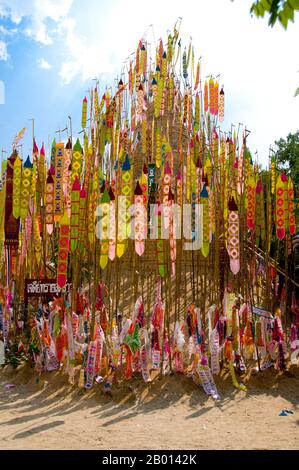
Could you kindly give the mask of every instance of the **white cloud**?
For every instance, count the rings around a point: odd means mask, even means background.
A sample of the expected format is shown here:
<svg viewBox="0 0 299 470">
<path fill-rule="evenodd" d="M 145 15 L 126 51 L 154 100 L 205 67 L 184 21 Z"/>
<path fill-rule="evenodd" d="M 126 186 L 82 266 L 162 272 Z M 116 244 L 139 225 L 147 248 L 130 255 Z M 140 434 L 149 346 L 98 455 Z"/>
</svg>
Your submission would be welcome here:
<svg viewBox="0 0 299 470">
<path fill-rule="evenodd" d="M 107 54 L 107 50 L 103 44 L 93 44 L 88 42 L 86 37 L 78 35 L 76 32 L 77 21 L 73 18 L 68 18 L 61 22 L 59 31 L 65 38 L 65 43 L 67 50 L 67 59 L 62 64 L 60 72 L 60 76 L 65 84 L 69 84 L 77 75 L 81 75 L 83 80 L 91 79 L 100 74 L 107 74 L 113 72 L 115 65 L 112 64 Z"/>
<path fill-rule="evenodd" d="M 9 55 L 7 49 L 7 44 L 2 40 L 0 40 L 0 60 L 3 61 L 7 61 L 9 57 Z"/>
<path fill-rule="evenodd" d="M 49 62 L 43 58 L 39 58 L 41 59 L 38 59 L 37 63 L 38 63 L 39 68 L 46 70 L 48 70 L 52 68 L 51 64 L 49 64 Z"/>
<path fill-rule="evenodd" d="M 11 36 L 17 33 L 18 32 L 17 28 L 11 28 L 9 29 L 5 27 L 2 25 L 0 25 L 0 35 L 5 36 Z"/>
<path fill-rule="evenodd" d="M 253 0 L 238 1 L 216 0 L 152 0 L 146 11 L 140 5 L 140 0 L 115 0 L 108 2 L 93 0 L 84 3 L 78 0 L 0 0 L 0 16 L 7 16 L 32 39 L 45 45 L 55 44 L 55 58 L 62 54 L 63 59 L 59 74 L 64 84 L 69 84 L 76 78 L 80 77 L 82 81 L 101 76 L 101 82 L 107 81 L 107 86 L 113 84 L 111 78 L 118 75 L 125 60 L 136 48 L 138 41 L 147 29 L 146 39 L 150 43 L 150 53 L 153 60 L 155 55 L 154 48 L 161 36 L 166 39 L 166 28 L 172 29 L 179 16 L 183 18 L 180 32 L 184 46 L 192 35 L 196 58 L 202 55 L 202 79 L 208 75 L 221 73 L 220 83 L 225 85 L 226 115 L 224 130 L 230 130 L 230 122 L 243 122 L 251 131 L 248 143 L 253 152 L 258 148 L 259 158 L 266 164 L 269 146 L 276 139 L 298 129 L 299 99 L 292 96 L 299 83 L 298 59 L 294 53 L 294 44 L 298 43 L 299 18 L 295 17 L 295 24 L 290 23 L 286 32 L 278 23 L 273 29 L 268 27 L 266 17 L 261 19 L 251 18 L 249 12 Z M 2 55 L 8 54 L 4 43 Z M 26 17 L 26 32 L 23 21 Z M 152 28 L 148 24 L 153 24 L 155 33 Z M 72 18 L 70 13 L 73 3 Z"/>
<path fill-rule="evenodd" d="M 68 14 L 74 0 L 21 0 L 0 0 L 0 7 L 1 15 L 10 18 L 12 22 L 19 25 L 24 18 L 28 19 L 29 25 L 23 32 L 38 42 L 45 45 L 49 45 L 53 43 L 53 37 L 47 23 L 50 19 L 57 23 L 58 23 Z"/>
</svg>

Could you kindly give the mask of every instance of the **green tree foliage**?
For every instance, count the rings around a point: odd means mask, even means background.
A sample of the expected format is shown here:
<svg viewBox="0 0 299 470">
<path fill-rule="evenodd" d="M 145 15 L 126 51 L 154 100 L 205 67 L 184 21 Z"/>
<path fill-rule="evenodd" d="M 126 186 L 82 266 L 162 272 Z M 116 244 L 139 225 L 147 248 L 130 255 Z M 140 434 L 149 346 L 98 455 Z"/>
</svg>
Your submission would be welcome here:
<svg viewBox="0 0 299 470">
<path fill-rule="evenodd" d="M 289 133 L 286 139 L 282 138 L 275 142 L 277 149 L 275 153 L 275 157 L 276 163 L 278 169 L 283 170 L 291 177 L 294 183 L 295 211 L 297 231 L 299 226 L 299 129 L 295 134 Z"/>
<path fill-rule="evenodd" d="M 295 134 L 289 133 L 286 139 L 282 138 L 275 142 L 277 149 L 275 153 L 276 164 L 278 168 L 284 170 L 293 179 L 295 192 L 298 194 L 299 186 L 299 132 L 298 130 Z"/>
<path fill-rule="evenodd" d="M 270 15 L 268 24 L 273 27 L 277 20 L 278 20 L 285 29 L 287 29 L 288 23 L 290 21 L 294 22 L 294 15 L 295 11 L 299 11 L 299 0 L 258 0 L 253 3 L 251 7 L 251 13 L 253 13 L 258 17 L 264 17 L 265 12 Z"/>
<path fill-rule="evenodd" d="M 299 10 L 299 0 L 258 0 L 252 4 L 250 12 L 255 14 L 258 17 L 264 17 L 265 11 L 270 15 L 268 23 L 272 28 L 277 21 L 277 19 L 286 30 L 287 28 L 289 20 L 290 21 L 294 22 L 294 13 Z M 299 86 L 295 92 L 294 97 L 299 96 Z"/>
</svg>

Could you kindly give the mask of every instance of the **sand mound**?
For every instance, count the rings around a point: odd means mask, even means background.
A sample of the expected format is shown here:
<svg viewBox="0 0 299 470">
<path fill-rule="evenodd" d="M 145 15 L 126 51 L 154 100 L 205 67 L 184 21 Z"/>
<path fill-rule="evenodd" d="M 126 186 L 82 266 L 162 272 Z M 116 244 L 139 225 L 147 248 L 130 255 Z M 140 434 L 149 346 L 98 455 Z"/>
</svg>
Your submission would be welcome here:
<svg viewBox="0 0 299 470">
<path fill-rule="evenodd" d="M 43 373 L 39 376 L 25 364 L 16 370 L 8 366 L 0 372 L 0 438 L 0 448 L 5 449 L 174 449 L 182 448 L 209 449 L 296 449 L 299 445 L 298 431 L 299 369 L 292 366 L 286 374 L 279 373 L 272 368 L 254 375 L 252 371 L 239 378 L 248 388 L 247 393 L 234 389 L 228 371 L 224 369 L 215 381 L 222 401 L 216 402 L 206 396 L 202 389 L 185 376 L 177 374 L 164 377 L 156 377 L 150 384 L 145 384 L 139 375 L 128 381 L 122 381 L 112 385 L 111 394 L 104 393 L 102 384 L 96 384 L 91 391 L 80 392 L 77 385 L 69 385 L 67 375 L 60 372 Z M 277 416 L 283 407 L 292 410 L 295 414 L 284 417 Z M 4 385 L 9 383 L 16 385 L 10 390 L 5 390 Z"/>
</svg>

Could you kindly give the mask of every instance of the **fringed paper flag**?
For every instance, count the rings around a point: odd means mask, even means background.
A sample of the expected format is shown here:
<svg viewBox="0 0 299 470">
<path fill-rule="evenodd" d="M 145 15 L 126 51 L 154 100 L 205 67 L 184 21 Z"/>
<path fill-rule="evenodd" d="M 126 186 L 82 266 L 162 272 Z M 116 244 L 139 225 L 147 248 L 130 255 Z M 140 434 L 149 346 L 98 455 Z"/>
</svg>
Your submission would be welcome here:
<svg viewBox="0 0 299 470">
<path fill-rule="evenodd" d="M 50 166 L 53 166 L 54 169 L 56 166 L 56 141 L 54 137 L 51 147 L 51 151 Z"/>
<path fill-rule="evenodd" d="M 199 131 L 200 125 L 200 104 L 199 95 L 197 92 L 195 99 L 195 106 L 194 123 L 194 131 L 197 132 Z"/>
<path fill-rule="evenodd" d="M 39 228 L 39 224 L 37 216 L 35 214 L 33 221 L 34 244 L 34 249 L 36 260 L 37 268 L 41 267 L 40 266 L 41 257 L 42 253 L 42 249 L 40 233 Z"/>
<path fill-rule="evenodd" d="M 124 84 L 121 78 L 118 84 L 118 90 L 116 95 L 118 96 L 118 106 L 119 118 L 121 118 L 121 114 L 123 109 L 123 93 L 127 85 L 124 85 Z"/>
<path fill-rule="evenodd" d="M 110 223 L 109 230 L 109 249 L 108 256 L 111 261 L 115 260 L 116 252 L 116 209 L 115 196 L 113 191 L 111 187 L 110 187 L 109 191 L 110 203 L 110 212 L 109 225 Z"/>
<path fill-rule="evenodd" d="M 71 171 L 71 181 L 73 184 L 77 176 L 80 182 L 81 177 L 82 165 L 82 163 L 83 157 L 82 159 L 83 151 L 79 140 L 78 138 L 73 148 L 72 168 Z"/>
<path fill-rule="evenodd" d="M 106 114 L 106 124 L 107 128 L 106 133 L 106 141 L 107 143 L 111 143 L 112 139 L 112 132 L 114 120 L 114 116 L 116 112 L 116 99 L 114 96 L 113 98 Z"/>
<path fill-rule="evenodd" d="M 141 150 L 143 155 L 147 154 L 146 153 L 146 148 L 147 130 L 147 121 L 145 118 L 142 122 L 141 129 Z"/>
<path fill-rule="evenodd" d="M 35 138 L 33 140 L 33 163 L 36 164 L 37 164 L 38 160 L 38 156 L 39 150 L 36 143 Z"/>
<path fill-rule="evenodd" d="M 87 152 L 85 152 L 85 166 L 86 164 L 84 180 L 83 187 L 87 190 L 91 174 L 92 167 L 94 158 L 93 157 L 94 155 L 93 150 L 93 146 L 91 145 L 89 145 L 87 149 Z"/>
<path fill-rule="evenodd" d="M 171 190 L 171 188 L 169 188 L 169 194 L 168 198 L 170 211 L 169 212 L 169 231 L 170 249 L 170 253 L 172 272 L 172 276 L 175 276 L 176 272 L 176 268 L 175 264 L 176 260 L 176 236 L 175 238 L 176 229 L 173 204 L 174 204 L 174 196 Z"/>
<path fill-rule="evenodd" d="M 161 112 L 163 96 L 164 83 L 163 79 L 160 75 L 160 71 L 158 69 L 157 71 L 157 76 L 159 75 L 157 86 L 157 93 L 155 105 L 155 109 L 154 116 L 155 118 L 159 118 L 161 116 Z"/>
<path fill-rule="evenodd" d="M 244 331 L 243 344 L 243 350 L 244 358 L 247 359 L 251 359 L 254 352 L 254 341 L 252 327 L 249 317 L 247 317 L 246 324 Z"/>
<path fill-rule="evenodd" d="M 209 82 L 205 81 L 204 86 L 204 112 L 207 113 L 209 109 L 209 100 L 208 87 L 208 83 Z"/>
<path fill-rule="evenodd" d="M 110 197 L 107 188 L 105 188 L 102 196 L 100 201 L 101 215 L 100 227 L 101 237 L 101 244 L 100 265 L 101 269 L 105 269 L 107 265 L 108 261 L 109 243 L 109 227 L 110 223 L 109 219 L 110 211 Z"/>
<path fill-rule="evenodd" d="M 235 201 L 232 196 L 228 204 L 228 252 L 230 259 L 230 268 L 233 274 L 235 275 L 239 272 L 240 268 L 240 251 L 239 228 L 239 223 L 238 208 Z"/>
<path fill-rule="evenodd" d="M 148 331 L 144 330 L 144 343 L 141 347 L 140 354 L 140 361 L 141 371 L 143 379 L 146 383 L 151 381 L 150 374 L 150 352 L 151 354 L 150 347 L 150 343 L 148 335 Z"/>
<path fill-rule="evenodd" d="M 187 164 L 185 168 L 184 168 L 186 173 L 185 174 L 185 178 L 186 183 L 185 185 L 186 201 L 189 203 L 191 203 L 191 162 L 192 158 L 190 154 L 190 149 L 189 152 L 187 155 Z"/>
<path fill-rule="evenodd" d="M 161 299 L 161 278 L 159 275 L 157 282 L 157 291 L 155 303 L 153 313 L 151 320 L 152 326 L 152 330 L 151 345 L 152 349 L 151 353 L 152 359 L 152 368 L 156 370 L 160 369 L 161 357 L 161 339 L 162 329 L 164 321 L 164 310 L 163 305 Z"/>
<path fill-rule="evenodd" d="M 139 182 L 141 189 L 143 193 L 143 203 L 145 207 L 147 207 L 148 199 L 148 169 L 146 164 L 144 164 L 143 167 L 141 176 L 139 180 Z"/>
<path fill-rule="evenodd" d="M 171 168 L 169 163 L 167 159 L 163 169 L 162 188 L 162 208 L 163 224 L 165 229 L 169 229 L 169 193 L 171 186 Z"/>
<path fill-rule="evenodd" d="M 116 253 L 118 258 L 122 257 L 125 252 L 127 245 L 127 239 L 130 235 L 130 218 L 129 209 L 131 202 L 132 181 L 131 180 L 131 166 L 128 154 L 127 153 L 122 166 L 121 177 L 121 197 L 119 201 L 118 210 L 118 217 L 117 240 L 117 244 Z"/>
<path fill-rule="evenodd" d="M 217 80 L 214 84 L 214 114 L 217 115 L 219 114 L 219 84 Z"/>
<path fill-rule="evenodd" d="M 196 91 L 198 87 L 200 78 L 200 60 L 198 60 L 196 71 L 196 76 L 195 80 L 194 91 Z"/>
<path fill-rule="evenodd" d="M 159 44 L 156 50 L 156 63 L 160 70 L 161 66 L 162 56 L 164 51 L 163 44 L 162 38 L 161 40 L 160 38 Z"/>
<path fill-rule="evenodd" d="M 181 171 L 181 170 L 179 167 L 176 179 L 176 193 L 177 203 L 180 207 L 182 211 L 183 199 L 183 188 L 182 183 L 183 185 L 183 179 Z"/>
<path fill-rule="evenodd" d="M 204 173 L 207 180 L 206 185 L 207 186 L 211 186 L 212 174 L 212 167 L 210 155 L 209 153 L 208 155 L 205 159 L 204 164 Z"/>
<path fill-rule="evenodd" d="M 90 130 L 91 138 L 91 142 L 90 147 L 92 148 L 92 152 L 90 153 L 93 153 L 93 150 L 96 149 L 96 128 L 94 122 L 93 123 L 92 121 Z"/>
<path fill-rule="evenodd" d="M 167 47 L 167 51 L 168 63 L 171 64 L 173 58 L 174 46 L 173 42 L 173 38 L 171 34 L 168 35 Z"/>
<path fill-rule="evenodd" d="M 268 253 L 270 253 L 271 246 L 271 242 L 273 227 L 273 217 L 275 217 L 272 204 L 272 196 L 271 192 L 267 189 L 270 188 L 271 180 L 271 175 L 268 175 L 266 181 L 267 181 L 266 188 L 267 188 L 266 195 L 266 234 L 267 244 L 266 248 Z"/>
<path fill-rule="evenodd" d="M 231 338 L 232 334 L 232 316 L 233 308 L 235 304 L 235 296 L 234 292 L 229 292 L 226 290 L 224 294 L 223 301 L 223 313 L 226 318 L 226 336 Z"/>
<path fill-rule="evenodd" d="M 215 169 L 217 174 L 219 175 L 219 138 L 215 127 L 214 126 L 213 133 L 213 149 L 212 158 L 213 166 Z"/>
<path fill-rule="evenodd" d="M 232 309 L 232 347 L 236 357 L 240 357 L 241 351 L 240 334 L 240 330 L 239 313 L 237 310 L 236 306 L 234 305 Z"/>
<path fill-rule="evenodd" d="M 170 114 L 173 110 L 174 89 L 174 81 L 172 73 L 169 78 L 168 93 L 168 111 Z"/>
<path fill-rule="evenodd" d="M 25 127 L 23 128 L 15 135 L 12 145 L 13 149 L 17 149 L 16 148 L 19 143 L 23 138 L 26 131 L 26 129 Z"/>
<path fill-rule="evenodd" d="M 155 188 L 156 167 L 156 165 L 154 164 L 149 164 L 148 167 L 148 199 L 150 195 L 153 187 Z"/>
<path fill-rule="evenodd" d="M 128 75 L 129 85 L 129 91 L 130 95 L 132 95 L 134 83 L 133 85 L 133 64 L 131 60 L 130 62 L 129 71 Z"/>
<path fill-rule="evenodd" d="M 61 216 L 60 222 L 60 226 L 59 249 L 58 257 L 57 276 L 57 283 L 60 288 L 64 288 L 66 284 L 67 280 L 68 257 L 69 253 L 70 228 L 70 221 L 66 211 L 62 217 Z"/>
<path fill-rule="evenodd" d="M 97 192 L 98 186 L 99 184 L 98 179 L 95 175 L 92 180 L 90 182 L 90 195 L 88 199 L 87 219 L 88 241 L 91 247 L 93 245 L 95 238 L 95 216 L 97 201 Z M 101 186 L 101 181 L 100 184 Z"/>
<path fill-rule="evenodd" d="M 85 373 L 86 376 L 86 380 L 85 387 L 87 390 L 91 389 L 94 381 L 94 372 L 96 360 L 97 341 L 90 341 L 89 345 L 88 346 L 88 354 Z"/>
<path fill-rule="evenodd" d="M 167 56 L 166 51 L 164 51 L 162 56 L 161 67 L 161 77 L 163 80 L 165 85 L 165 82 L 167 74 Z"/>
<path fill-rule="evenodd" d="M 275 194 L 276 188 L 276 165 L 275 158 L 272 158 L 271 163 L 271 193 L 274 194 Z"/>
<path fill-rule="evenodd" d="M 203 220 L 202 222 L 203 226 L 203 234 L 201 251 L 204 257 L 206 257 L 209 255 L 210 241 L 210 225 L 209 202 L 209 195 L 207 189 L 205 184 L 200 194 L 200 204 L 202 204 L 203 208 L 202 214 Z"/>
<path fill-rule="evenodd" d="M 238 161 L 238 168 L 237 187 L 238 195 L 242 195 L 244 191 L 245 179 L 245 169 L 244 158 L 244 154 L 246 147 L 245 141 L 243 139 L 243 145 L 242 143 L 240 155 Z"/>
<path fill-rule="evenodd" d="M 136 80 L 139 79 L 140 81 L 140 50 L 142 46 L 142 44 L 140 40 L 136 51 L 136 61 L 135 66 Z M 138 85 L 139 87 L 139 84 Z"/>
<path fill-rule="evenodd" d="M 31 184 L 31 178 L 33 166 L 30 160 L 29 156 L 28 156 L 24 164 L 23 172 L 22 177 L 21 191 L 20 202 L 20 216 L 23 221 L 26 217 L 28 212 L 29 204 L 29 200 Z"/>
<path fill-rule="evenodd" d="M 206 394 L 216 400 L 220 400 L 220 397 L 218 393 L 217 388 L 215 383 L 210 369 L 207 362 L 207 359 L 203 356 L 196 366 L 196 371 L 199 377 L 201 386 L 202 386 Z"/>
<path fill-rule="evenodd" d="M 72 186 L 71 197 L 71 209 L 70 232 L 70 249 L 73 254 L 76 249 L 78 244 L 79 232 L 79 222 L 80 200 L 80 182 L 77 176 Z"/>
<path fill-rule="evenodd" d="M 210 77 L 209 84 L 209 98 L 210 96 L 209 103 L 209 110 L 212 115 L 216 114 L 215 113 L 214 106 L 214 81 L 212 77 Z"/>
<path fill-rule="evenodd" d="M 82 105 L 82 114 L 81 123 L 82 129 L 84 129 L 86 128 L 87 118 L 87 100 L 86 96 L 83 100 Z"/>
<path fill-rule="evenodd" d="M 94 90 L 94 96 L 93 94 L 94 100 L 94 118 L 95 122 L 97 122 L 99 115 L 99 99 L 98 90 L 96 86 Z"/>
<path fill-rule="evenodd" d="M 288 191 L 288 179 L 287 175 L 283 172 L 281 176 L 284 184 L 284 214 L 285 220 L 284 225 L 285 233 L 286 235 L 289 231 L 289 210 Z"/>
<path fill-rule="evenodd" d="M 285 236 L 285 180 L 285 176 L 282 174 L 277 177 L 276 184 L 276 206 L 275 210 L 276 216 L 276 235 L 279 240 L 283 240 Z"/>
<path fill-rule="evenodd" d="M 187 59 L 186 49 L 185 48 L 183 54 L 182 58 L 183 74 L 183 78 L 186 80 L 188 78 L 188 74 Z"/>
<path fill-rule="evenodd" d="M 153 149 L 153 141 L 154 123 L 154 119 L 151 126 L 150 123 L 147 127 L 146 144 L 146 149 L 147 161 L 151 162 L 152 161 Z"/>
<path fill-rule="evenodd" d="M 56 146 L 56 162 L 54 182 L 54 220 L 58 222 L 63 213 L 63 182 L 64 160 L 64 144 L 59 142 Z"/>
<path fill-rule="evenodd" d="M 71 139 L 68 139 L 68 141 L 65 147 L 64 159 L 63 180 L 63 194 L 64 196 L 65 208 L 67 212 L 69 217 L 71 216 L 71 181 L 70 183 L 71 177 L 71 173 L 72 151 L 72 146 Z"/>
<path fill-rule="evenodd" d="M 209 204 L 210 224 L 210 240 L 214 235 L 216 231 L 216 227 L 217 221 L 216 223 L 217 213 L 217 209 L 215 199 L 216 201 L 216 195 L 215 188 L 213 185 L 213 188 L 210 188 L 209 200 Z"/>
<path fill-rule="evenodd" d="M 33 139 L 33 148 L 32 159 L 33 163 L 32 182 L 32 195 L 35 201 L 34 204 L 34 212 L 38 214 L 40 207 L 40 200 L 41 196 L 40 191 L 40 186 L 38 180 L 38 162 L 39 162 L 38 158 L 39 150 L 36 143 L 35 139 Z"/>
<path fill-rule="evenodd" d="M 247 188 L 247 225 L 249 230 L 254 230 L 255 224 L 255 182 L 253 177 L 252 176 L 248 179 Z"/>
<path fill-rule="evenodd" d="M 294 192 L 293 183 L 290 177 L 288 180 L 288 207 L 289 227 L 289 231 L 290 235 L 294 235 L 296 230 L 296 224 L 294 212 Z"/>
<path fill-rule="evenodd" d="M 158 88 L 157 75 L 158 73 L 156 69 L 156 73 L 152 80 L 151 84 L 152 92 L 154 107 L 154 116 L 155 114 L 155 117 L 158 112 Z"/>
<path fill-rule="evenodd" d="M 156 128 L 156 145 L 155 149 L 156 163 L 156 167 L 159 168 L 160 168 L 161 164 L 161 147 L 162 143 L 161 138 L 160 128 L 158 125 Z"/>
<path fill-rule="evenodd" d="M 17 220 L 20 216 L 20 209 L 21 189 L 22 167 L 22 161 L 19 156 L 18 154 L 14 162 L 13 181 L 13 215 Z"/>
<path fill-rule="evenodd" d="M 209 336 L 209 345 L 211 357 L 211 371 L 213 375 L 218 375 L 220 371 L 220 363 L 219 365 L 220 359 L 220 338 L 219 333 L 216 326 L 211 332 Z"/>
<path fill-rule="evenodd" d="M 78 248 L 81 254 L 84 254 L 84 250 L 86 246 L 86 211 L 87 197 L 87 193 L 84 187 L 83 187 L 80 192 L 80 196 L 79 215 L 79 233 L 78 244 Z"/>
<path fill-rule="evenodd" d="M 222 87 L 219 96 L 219 121 L 222 122 L 224 121 L 224 108 L 225 104 L 224 97 L 224 91 Z"/>
<path fill-rule="evenodd" d="M 196 205 L 199 201 L 200 192 L 197 192 L 198 187 L 197 170 L 196 166 L 194 162 L 193 156 L 191 157 L 190 158 L 190 177 L 191 199 L 192 205 L 191 209 L 192 223 L 191 229 L 192 227 L 192 239 L 195 235 L 196 227 Z"/>
<path fill-rule="evenodd" d="M 115 319 L 113 319 L 111 325 L 111 351 L 112 367 L 116 368 L 119 364 L 119 360 L 121 353 L 121 349 L 119 339 L 118 331 L 118 327 L 117 323 Z"/>
<path fill-rule="evenodd" d="M 215 79 L 214 81 L 213 79 L 213 114 L 215 117 L 218 113 L 218 84 Z"/>
<path fill-rule="evenodd" d="M 264 196 L 262 179 L 259 179 L 256 186 L 256 205 L 255 216 L 256 238 L 257 242 L 266 240 L 265 239 L 265 220 L 264 199 L 263 195 Z"/>
<path fill-rule="evenodd" d="M 142 84 L 140 84 L 137 94 L 136 115 L 137 121 L 138 122 L 142 122 L 143 118 L 144 102 L 144 92 Z M 144 127 L 144 123 L 142 123 L 143 128 Z M 145 121 L 145 125 L 146 127 L 146 123 Z"/>
<path fill-rule="evenodd" d="M 164 245 L 164 241 L 162 238 L 162 221 L 161 219 L 162 211 L 160 202 L 158 202 L 156 213 L 157 221 L 157 229 L 158 229 L 156 245 L 157 253 L 158 270 L 159 274 L 162 278 L 164 278 L 166 274 L 166 267 L 165 258 Z"/>
<path fill-rule="evenodd" d="M 54 167 L 51 167 L 49 171 L 48 172 L 48 176 L 46 182 L 46 205 L 45 210 L 46 224 L 46 228 L 49 235 L 53 234 L 54 222 L 54 180 L 52 174 L 52 170 L 50 170 Z"/>
<path fill-rule="evenodd" d="M 40 151 L 40 157 L 37 166 L 37 182 L 38 190 L 42 203 L 44 203 L 45 180 L 45 155 L 44 144 L 43 144 Z"/>
<path fill-rule="evenodd" d="M 189 101 L 189 95 L 188 90 L 186 87 L 184 94 L 184 102 L 183 119 L 183 123 L 186 124 L 187 122 L 188 117 Z"/>
<path fill-rule="evenodd" d="M 226 208 L 224 205 L 225 194 L 226 184 L 226 163 L 225 165 L 226 157 L 226 149 L 225 142 L 224 138 L 222 138 L 220 144 L 220 193 L 221 195 L 220 200 L 220 204 L 222 211 L 226 210 Z"/>
<path fill-rule="evenodd" d="M 224 200 L 223 212 L 224 232 L 224 236 L 226 247 L 227 249 L 228 229 L 228 206 L 229 196 L 231 193 L 230 181 L 229 162 L 230 161 L 226 160 L 225 165 L 225 170 L 224 187 L 223 202 Z M 227 143 L 225 144 L 226 148 L 226 155 L 227 157 L 229 151 L 228 148 Z"/>
<path fill-rule="evenodd" d="M 134 227 L 135 249 L 136 253 L 140 256 L 144 253 L 145 245 L 145 234 L 147 233 L 146 222 L 146 207 L 144 204 L 143 192 L 141 187 L 138 181 L 137 182 L 134 194 Z"/>
<path fill-rule="evenodd" d="M 36 163 L 33 163 L 31 174 L 31 178 L 30 195 L 32 199 L 33 205 L 33 211 L 36 211 L 36 200 L 38 199 L 37 190 L 37 168 Z"/>
</svg>

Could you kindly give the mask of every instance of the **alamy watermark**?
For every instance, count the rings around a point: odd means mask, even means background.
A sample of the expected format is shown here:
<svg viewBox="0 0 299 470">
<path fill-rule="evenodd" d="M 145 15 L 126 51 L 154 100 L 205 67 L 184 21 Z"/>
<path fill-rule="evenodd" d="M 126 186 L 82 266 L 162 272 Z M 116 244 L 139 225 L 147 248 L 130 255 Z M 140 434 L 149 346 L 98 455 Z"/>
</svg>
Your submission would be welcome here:
<svg viewBox="0 0 299 470">
<path fill-rule="evenodd" d="M 183 250 L 197 250 L 201 248 L 203 235 L 203 204 L 183 204 L 183 206 L 176 204 L 151 204 L 149 212 L 144 204 L 140 203 L 128 205 L 128 198 L 124 196 L 119 196 L 117 200 L 117 205 L 108 203 L 98 205 L 96 212 L 97 219 L 96 228 L 96 237 L 101 240 L 113 240 L 122 241 L 129 238 L 136 241 L 142 242 L 149 238 L 152 240 L 165 239 L 174 240 L 183 239 Z M 115 207 L 117 206 L 117 218 Z"/>
</svg>

